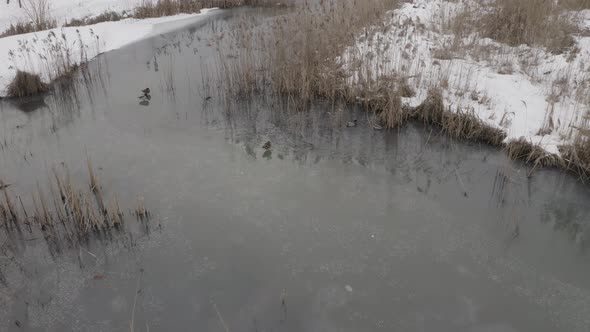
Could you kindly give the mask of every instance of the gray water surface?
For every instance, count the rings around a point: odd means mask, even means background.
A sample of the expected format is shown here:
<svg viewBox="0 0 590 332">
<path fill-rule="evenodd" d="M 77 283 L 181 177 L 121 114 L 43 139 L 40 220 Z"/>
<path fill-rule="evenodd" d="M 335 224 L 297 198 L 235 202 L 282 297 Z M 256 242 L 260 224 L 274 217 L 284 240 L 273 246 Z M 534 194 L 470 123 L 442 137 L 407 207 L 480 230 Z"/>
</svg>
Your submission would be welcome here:
<svg viewBox="0 0 590 332">
<path fill-rule="evenodd" d="M 154 215 L 150 232 L 137 236 L 132 246 L 116 243 L 93 244 L 81 251 L 83 266 L 78 263 L 78 250 L 52 259 L 42 244 L 31 240 L 14 261 L 0 258 L 7 284 L 0 284 L 0 330 L 17 331 L 314 331 L 590 331 L 589 189 L 571 175 L 552 170 L 531 171 L 526 165 L 509 161 L 501 151 L 479 144 L 448 139 L 436 129 L 412 122 L 396 130 L 372 131 L 369 116 L 355 107 L 341 108 L 318 103 L 305 112 L 293 112 L 283 103 L 264 99 L 226 103 L 218 92 L 219 46 L 226 55 L 233 51 L 227 44 L 215 42 L 221 34 L 230 33 L 242 14 L 258 15 L 247 10 L 223 11 L 184 30 L 153 38 L 102 56 L 72 83 L 60 87 L 52 94 L 24 102 L 0 101 L 0 177 L 13 185 L 12 192 L 25 197 L 46 181 L 51 168 L 64 162 L 79 185 L 86 185 L 86 157 L 92 158 L 106 195 L 116 193 L 124 206 L 131 207 L 137 196 L 143 196 L 147 207 Z M 139 105 L 138 92 L 148 86 L 153 91 L 149 105 Z M 345 123 L 356 117 L 360 122 L 357 128 L 346 128 Z M 269 153 L 261 147 L 268 139 L 274 145 Z"/>
</svg>

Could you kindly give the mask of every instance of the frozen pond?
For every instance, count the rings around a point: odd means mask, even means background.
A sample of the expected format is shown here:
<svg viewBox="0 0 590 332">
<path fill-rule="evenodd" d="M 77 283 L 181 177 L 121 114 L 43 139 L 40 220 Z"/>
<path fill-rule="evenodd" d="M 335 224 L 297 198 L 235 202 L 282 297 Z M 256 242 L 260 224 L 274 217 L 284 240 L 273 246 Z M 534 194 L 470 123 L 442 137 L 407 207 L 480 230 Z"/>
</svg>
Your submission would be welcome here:
<svg viewBox="0 0 590 332">
<path fill-rule="evenodd" d="M 13 259 L 0 252 L 0 266 L 5 280 L 0 285 L 0 330 L 5 331 L 295 331 L 588 331 L 590 327 L 590 259 L 588 253 L 590 210 L 590 190 L 570 174 L 549 170 L 536 171 L 529 178 L 530 167 L 509 161 L 501 151 L 478 144 L 448 139 L 436 129 L 412 122 L 397 130 L 374 131 L 363 111 L 316 104 L 307 112 L 292 112 L 279 103 L 263 99 L 226 104 L 216 92 L 217 54 L 215 36 L 231 29 L 238 15 L 254 12 L 224 11 L 195 27 L 144 41 L 104 55 L 90 64 L 86 75 L 78 75 L 74 84 L 59 88 L 54 94 L 22 103 L 0 101 L 0 177 L 12 185 L 10 190 L 28 199 L 39 183 L 44 184 L 52 166 L 64 163 L 81 186 L 86 184 L 86 158 L 91 156 L 106 193 L 116 193 L 127 207 L 141 194 L 153 215 L 151 232 L 138 235 L 131 246 L 119 243 L 92 246 L 82 251 L 83 267 L 79 263 L 77 250 L 52 259 L 39 241 L 30 241 Z M 139 103 L 140 89 L 151 87 L 151 100 Z M 351 118 L 360 121 L 355 129 L 344 126 Z M 267 140 L 273 143 L 269 152 L 261 148 Z"/>
</svg>

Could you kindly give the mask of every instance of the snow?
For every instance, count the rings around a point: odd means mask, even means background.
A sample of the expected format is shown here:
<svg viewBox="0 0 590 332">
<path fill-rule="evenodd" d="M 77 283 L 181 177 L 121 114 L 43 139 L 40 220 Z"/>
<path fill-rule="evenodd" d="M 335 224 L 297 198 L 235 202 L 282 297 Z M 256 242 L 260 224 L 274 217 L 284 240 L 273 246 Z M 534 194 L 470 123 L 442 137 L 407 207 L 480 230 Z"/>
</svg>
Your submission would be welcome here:
<svg viewBox="0 0 590 332">
<path fill-rule="evenodd" d="M 415 0 L 405 3 L 398 9 L 388 13 L 386 21 L 371 32 L 360 37 L 354 46 L 348 48 L 341 58 L 351 74 L 351 85 L 367 79 L 374 80 L 381 76 L 397 75 L 407 78 L 407 82 L 416 92 L 416 96 L 402 99 L 407 106 L 416 106 L 425 100 L 428 90 L 434 87 L 442 88 L 446 105 L 453 111 L 461 110 L 473 112 L 481 121 L 506 133 L 508 141 L 522 138 L 541 147 L 550 154 L 559 154 L 559 146 L 573 143 L 578 127 L 582 125 L 588 109 L 588 89 L 590 85 L 590 37 L 575 36 L 578 50 L 564 54 L 556 55 L 539 48 L 524 46 L 513 47 L 471 34 L 462 40 L 462 46 L 451 50 L 456 39 L 452 34 L 444 32 L 443 24 L 450 22 L 462 8 L 475 0 L 452 1 L 444 0 Z M 590 27 L 590 11 L 577 12 L 580 23 Z"/>
<path fill-rule="evenodd" d="M 77 64 L 88 61 L 102 53 L 117 49 L 137 41 L 174 30 L 193 23 L 208 16 L 213 9 L 204 9 L 198 14 L 184 14 L 172 16 L 139 20 L 130 18 L 115 22 L 106 22 L 80 27 L 66 27 L 26 34 L 0 38 L 0 97 L 6 95 L 6 87 L 14 77 L 17 70 L 23 70 L 39 74 L 46 83 L 57 75 L 56 69 L 66 58 L 72 64 Z M 94 1 L 89 1 L 82 12 L 94 7 L 90 6 Z M 100 12 L 103 10 L 104 6 L 96 6 Z M 67 0 L 60 0 L 55 3 L 65 2 Z M 105 1 L 105 5 L 110 1 Z"/>
<path fill-rule="evenodd" d="M 129 12 L 139 4 L 141 3 L 141 0 L 48 0 L 50 7 L 50 16 L 57 21 L 60 27 L 65 22 L 74 18 L 79 19 L 86 17 L 96 16 L 107 11 L 114 11 L 118 13 L 125 11 Z M 18 0 L 11 0 L 7 5 L 5 0 L 0 3 L 0 32 L 4 31 L 12 24 L 19 22 L 25 22 L 30 21 L 26 15 L 23 9 L 19 7 Z M 23 4 L 29 0 L 21 0 Z"/>
</svg>

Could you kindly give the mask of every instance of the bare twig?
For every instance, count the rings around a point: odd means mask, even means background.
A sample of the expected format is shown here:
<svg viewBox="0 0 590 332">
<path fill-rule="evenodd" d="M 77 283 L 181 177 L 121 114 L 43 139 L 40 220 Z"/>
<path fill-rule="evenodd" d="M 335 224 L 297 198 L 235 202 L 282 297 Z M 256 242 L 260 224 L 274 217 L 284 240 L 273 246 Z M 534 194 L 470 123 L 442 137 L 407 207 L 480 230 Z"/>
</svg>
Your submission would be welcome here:
<svg viewBox="0 0 590 332">
<path fill-rule="evenodd" d="M 230 331 L 225 322 L 222 316 L 215 303 L 213 303 L 213 306 L 215 310 L 219 320 L 222 326 L 226 332 L 230 332 Z"/>
</svg>

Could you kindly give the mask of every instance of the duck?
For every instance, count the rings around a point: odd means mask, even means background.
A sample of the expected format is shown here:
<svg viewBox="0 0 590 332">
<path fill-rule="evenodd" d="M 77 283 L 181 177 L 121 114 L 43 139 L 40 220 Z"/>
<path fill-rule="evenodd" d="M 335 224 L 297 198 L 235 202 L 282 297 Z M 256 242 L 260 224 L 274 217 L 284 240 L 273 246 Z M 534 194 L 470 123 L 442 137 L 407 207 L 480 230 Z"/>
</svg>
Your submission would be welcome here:
<svg viewBox="0 0 590 332">
<path fill-rule="evenodd" d="M 150 92 L 151 92 L 150 88 L 146 88 L 142 90 L 141 89 L 142 95 L 138 97 L 139 99 L 146 100 L 151 100 L 151 97 Z"/>
<path fill-rule="evenodd" d="M 355 119 L 351 122 L 347 122 L 346 125 L 348 127 L 356 127 L 357 125 L 357 120 Z"/>
<path fill-rule="evenodd" d="M 378 124 L 374 124 L 373 127 L 374 130 L 382 130 L 383 128 L 382 126 Z"/>
<path fill-rule="evenodd" d="M 513 231 L 513 235 L 512 233 L 513 239 L 514 239 L 518 238 L 520 234 L 520 232 L 519 225 L 516 225 Z"/>
<path fill-rule="evenodd" d="M 263 149 L 268 150 L 271 148 L 271 143 L 272 142 L 268 141 L 262 146 Z"/>
</svg>

